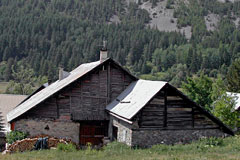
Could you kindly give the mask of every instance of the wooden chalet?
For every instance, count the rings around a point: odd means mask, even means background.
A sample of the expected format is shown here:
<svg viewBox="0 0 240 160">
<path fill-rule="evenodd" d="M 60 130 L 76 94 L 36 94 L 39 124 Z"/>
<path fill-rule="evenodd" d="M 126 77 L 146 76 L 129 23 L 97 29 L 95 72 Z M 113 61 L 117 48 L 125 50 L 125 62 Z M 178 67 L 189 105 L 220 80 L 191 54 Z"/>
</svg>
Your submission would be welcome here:
<svg viewBox="0 0 240 160">
<path fill-rule="evenodd" d="M 8 113 L 7 118 L 12 130 L 17 130 L 27 132 L 32 136 L 42 134 L 64 138 L 68 138 L 82 146 L 89 142 L 95 145 L 101 144 L 104 137 L 108 137 L 112 140 L 123 142 L 131 146 L 139 146 L 146 147 L 160 143 L 171 144 L 180 142 L 185 143 L 204 137 L 210 137 L 212 136 L 221 137 L 234 134 L 231 130 L 215 117 L 189 99 L 177 89 L 166 82 L 141 80 L 131 74 L 115 61 L 107 57 L 107 50 L 103 49 L 100 53 L 100 60 L 96 62 L 86 63 L 81 65 L 69 73 L 62 70 L 59 73 L 59 80 L 33 94 L 14 109 Z"/>
</svg>

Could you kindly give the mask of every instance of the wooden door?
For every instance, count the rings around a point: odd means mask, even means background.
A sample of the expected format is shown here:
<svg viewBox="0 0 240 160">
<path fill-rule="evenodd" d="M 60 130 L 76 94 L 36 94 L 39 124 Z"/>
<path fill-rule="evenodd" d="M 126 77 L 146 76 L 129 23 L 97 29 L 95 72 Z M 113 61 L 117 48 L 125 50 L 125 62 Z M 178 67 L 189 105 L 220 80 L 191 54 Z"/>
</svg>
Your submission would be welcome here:
<svg viewBox="0 0 240 160">
<path fill-rule="evenodd" d="M 81 124 L 80 127 L 80 145 L 85 145 L 89 143 L 91 143 L 91 145 L 97 145 L 103 143 L 102 141 L 105 135 L 105 129 L 106 131 L 104 124 L 103 126 L 97 125 Z"/>
<path fill-rule="evenodd" d="M 116 141 L 117 141 L 118 133 L 118 128 L 114 126 L 113 127 L 113 140 Z"/>
</svg>

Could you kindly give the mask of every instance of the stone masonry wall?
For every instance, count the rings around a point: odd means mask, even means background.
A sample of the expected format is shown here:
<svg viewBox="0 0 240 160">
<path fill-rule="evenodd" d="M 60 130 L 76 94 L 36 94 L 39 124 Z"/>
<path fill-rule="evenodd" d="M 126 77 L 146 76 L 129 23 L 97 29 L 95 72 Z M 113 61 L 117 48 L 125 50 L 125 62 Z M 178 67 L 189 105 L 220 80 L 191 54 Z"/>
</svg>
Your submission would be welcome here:
<svg viewBox="0 0 240 160">
<path fill-rule="evenodd" d="M 118 142 L 122 142 L 130 146 L 132 145 L 132 134 L 131 125 L 126 123 L 126 122 L 123 121 L 115 118 L 113 117 L 111 117 L 110 121 L 112 121 L 112 125 L 118 128 L 117 140 Z"/>
<path fill-rule="evenodd" d="M 149 147 L 156 144 L 169 144 L 184 143 L 188 143 L 194 140 L 197 140 L 204 137 L 223 137 L 227 135 L 221 131 L 217 129 L 194 130 L 156 130 L 150 129 L 152 130 L 133 130 L 132 133 L 132 146 L 147 147 Z"/>
<path fill-rule="evenodd" d="M 29 136 L 35 136 L 40 134 L 44 134 L 55 137 L 60 138 L 65 138 L 70 139 L 74 142 L 78 144 L 79 142 L 79 130 L 80 124 L 69 121 L 64 122 L 58 121 L 47 120 L 41 119 L 22 119 L 15 122 L 15 130 L 21 131 L 23 132 L 27 132 L 31 135 Z"/>
</svg>

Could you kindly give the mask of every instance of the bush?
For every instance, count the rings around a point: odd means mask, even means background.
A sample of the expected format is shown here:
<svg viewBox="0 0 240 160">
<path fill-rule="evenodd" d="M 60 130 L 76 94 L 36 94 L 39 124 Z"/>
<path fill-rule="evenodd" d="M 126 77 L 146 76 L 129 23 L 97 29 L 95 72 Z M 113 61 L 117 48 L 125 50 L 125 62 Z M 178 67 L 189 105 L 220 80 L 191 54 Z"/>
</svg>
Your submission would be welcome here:
<svg viewBox="0 0 240 160">
<path fill-rule="evenodd" d="M 7 143 L 11 144 L 18 140 L 20 140 L 25 139 L 28 135 L 28 134 L 23 132 L 17 131 L 13 131 L 9 132 L 6 136 Z"/>
<path fill-rule="evenodd" d="M 205 148 L 219 146 L 223 146 L 223 138 L 211 137 L 210 138 L 206 138 L 200 139 L 200 143 L 199 144 L 203 147 Z"/>
<path fill-rule="evenodd" d="M 72 152 L 76 151 L 76 146 L 74 144 L 70 143 L 69 144 L 59 143 L 57 146 L 57 150 L 60 151 L 68 152 Z"/>
<path fill-rule="evenodd" d="M 206 145 L 211 146 L 222 146 L 223 144 L 223 140 L 224 139 L 215 137 L 211 137 L 207 139 L 206 144 Z"/>
</svg>

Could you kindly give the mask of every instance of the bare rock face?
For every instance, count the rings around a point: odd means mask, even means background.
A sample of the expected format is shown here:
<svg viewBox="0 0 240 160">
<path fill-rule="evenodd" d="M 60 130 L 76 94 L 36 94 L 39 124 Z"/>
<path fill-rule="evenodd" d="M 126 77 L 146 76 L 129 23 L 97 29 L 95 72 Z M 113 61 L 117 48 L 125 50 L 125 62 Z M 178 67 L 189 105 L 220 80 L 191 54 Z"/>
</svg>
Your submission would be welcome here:
<svg viewBox="0 0 240 160">
<path fill-rule="evenodd" d="M 216 14 L 211 14 L 213 13 L 209 14 L 206 16 L 204 18 L 206 25 L 208 31 L 214 31 L 215 30 L 217 26 L 219 21 L 220 21 L 220 16 Z"/>
<path fill-rule="evenodd" d="M 177 18 L 173 18 L 174 9 L 178 7 L 177 2 L 182 1 L 186 4 L 190 4 L 188 0 L 176 0 L 176 2 L 176 3 L 172 5 L 171 8 L 167 7 L 167 0 L 161 0 L 155 5 L 157 6 L 152 6 L 152 3 L 148 0 L 125 0 L 127 6 L 131 3 L 135 3 L 139 4 L 139 8 L 143 9 L 147 11 L 148 11 L 151 21 L 145 26 L 150 26 L 150 27 L 158 29 L 159 31 L 170 32 L 174 32 L 174 31 L 182 33 L 188 39 L 190 39 L 192 35 L 192 27 L 188 26 L 180 28 L 177 27 Z M 215 31 L 221 18 L 218 14 L 209 13 L 208 15 L 204 17 L 205 23 L 208 31 Z M 239 2 L 240 0 L 216 0 L 221 3 L 232 2 L 230 3 Z M 117 16 L 113 16 L 111 20 L 111 23 L 121 23 L 118 17 Z M 237 28 L 239 25 L 239 19 L 240 18 L 236 17 L 236 20 L 233 21 Z"/>
<path fill-rule="evenodd" d="M 173 31 L 179 32 L 186 36 L 187 39 L 190 39 L 192 34 L 191 31 L 191 26 L 184 27 L 180 28 L 177 27 L 177 18 L 173 18 L 174 8 L 178 6 L 174 5 L 176 4 L 172 5 L 172 8 L 167 8 L 167 0 L 162 0 L 158 2 L 156 6 L 152 7 L 152 3 L 149 2 L 151 1 L 146 1 L 140 4 L 139 8 L 147 10 L 149 14 L 151 19 L 152 19 L 148 25 L 152 27 L 152 28 L 156 28 L 160 31 L 171 32 L 175 32 Z"/>
</svg>

